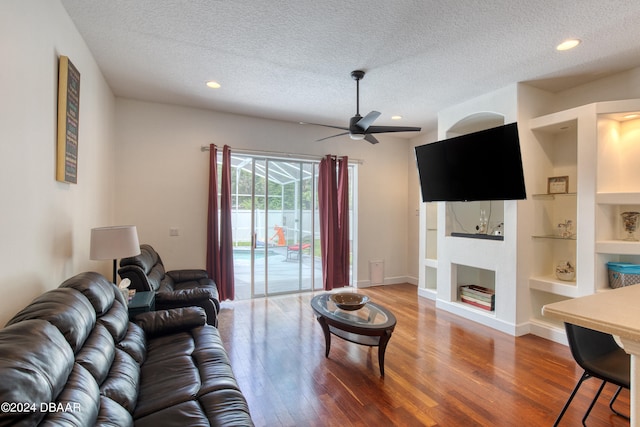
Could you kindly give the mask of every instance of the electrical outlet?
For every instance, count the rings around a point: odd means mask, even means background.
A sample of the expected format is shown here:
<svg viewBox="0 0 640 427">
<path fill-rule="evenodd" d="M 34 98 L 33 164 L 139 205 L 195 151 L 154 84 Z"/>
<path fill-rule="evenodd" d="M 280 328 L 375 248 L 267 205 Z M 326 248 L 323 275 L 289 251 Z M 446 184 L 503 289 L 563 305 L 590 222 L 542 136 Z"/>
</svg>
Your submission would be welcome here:
<svg viewBox="0 0 640 427">
<path fill-rule="evenodd" d="M 179 229 L 174 227 L 171 227 L 169 231 L 169 235 L 173 237 L 178 236 L 179 236 Z"/>
</svg>

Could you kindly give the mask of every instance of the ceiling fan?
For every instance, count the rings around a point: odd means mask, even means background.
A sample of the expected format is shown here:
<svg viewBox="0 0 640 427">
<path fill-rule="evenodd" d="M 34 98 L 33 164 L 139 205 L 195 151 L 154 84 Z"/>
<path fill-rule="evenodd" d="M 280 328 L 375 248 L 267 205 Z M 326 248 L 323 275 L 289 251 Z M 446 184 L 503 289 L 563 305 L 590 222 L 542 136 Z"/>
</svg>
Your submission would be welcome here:
<svg viewBox="0 0 640 427">
<path fill-rule="evenodd" d="M 338 129 L 347 131 L 317 140 L 322 141 L 331 138 L 348 134 L 351 139 L 358 140 L 364 139 L 372 144 L 377 144 L 379 141 L 371 134 L 394 132 L 408 132 L 421 131 L 420 127 L 384 126 L 372 126 L 372 123 L 382 114 L 377 111 L 372 111 L 363 117 L 359 113 L 359 81 L 364 77 L 365 72 L 361 70 L 356 70 L 351 72 L 351 76 L 356 82 L 356 114 L 350 120 L 349 127 L 343 127 L 311 123 L 301 122 L 301 124 L 309 124 Z"/>
</svg>

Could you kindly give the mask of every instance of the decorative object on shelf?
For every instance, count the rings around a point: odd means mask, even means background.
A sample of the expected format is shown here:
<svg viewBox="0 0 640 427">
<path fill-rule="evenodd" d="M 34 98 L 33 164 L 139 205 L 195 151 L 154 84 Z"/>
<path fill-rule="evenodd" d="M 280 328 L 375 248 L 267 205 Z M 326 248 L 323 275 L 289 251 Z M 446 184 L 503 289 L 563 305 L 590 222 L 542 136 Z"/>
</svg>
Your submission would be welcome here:
<svg viewBox="0 0 640 427">
<path fill-rule="evenodd" d="M 573 225 L 573 221 L 571 220 L 565 220 L 565 222 L 561 223 L 559 223 L 557 227 L 559 236 L 568 239 L 573 237 L 574 236 Z"/>
<path fill-rule="evenodd" d="M 607 262 L 609 285 L 612 288 L 616 288 L 633 285 L 640 283 L 640 265 L 631 263 L 613 262 Z"/>
<path fill-rule="evenodd" d="M 362 308 L 369 300 L 368 296 L 356 293 L 337 293 L 335 294 L 330 294 L 329 299 L 339 308 L 343 310 L 350 311 L 354 311 Z"/>
<path fill-rule="evenodd" d="M 560 261 L 555 268 L 555 274 L 558 279 L 565 281 L 570 281 L 574 280 L 575 276 L 575 266 L 569 261 Z"/>
<path fill-rule="evenodd" d="M 623 239 L 629 241 L 639 241 L 635 236 L 635 232 L 637 227 L 638 219 L 640 213 L 634 211 L 622 212 L 621 216 L 623 220 L 623 226 L 625 231 L 628 235 Z"/>
<path fill-rule="evenodd" d="M 568 185 L 569 180 L 569 176 L 558 176 L 554 177 L 548 177 L 548 186 L 547 190 L 548 194 L 561 194 L 568 193 L 569 183 Z"/>
<path fill-rule="evenodd" d="M 480 234 L 487 234 L 488 218 L 487 220 L 486 212 L 485 210 L 481 210 L 480 212 L 479 225 L 475 227 L 479 235 Z"/>
<path fill-rule="evenodd" d="M 59 61 L 58 94 L 57 152 L 56 171 L 56 181 L 77 184 L 78 155 L 78 138 L 79 116 L 80 84 L 80 73 L 72 63 L 67 56 L 60 56 Z"/>
</svg>

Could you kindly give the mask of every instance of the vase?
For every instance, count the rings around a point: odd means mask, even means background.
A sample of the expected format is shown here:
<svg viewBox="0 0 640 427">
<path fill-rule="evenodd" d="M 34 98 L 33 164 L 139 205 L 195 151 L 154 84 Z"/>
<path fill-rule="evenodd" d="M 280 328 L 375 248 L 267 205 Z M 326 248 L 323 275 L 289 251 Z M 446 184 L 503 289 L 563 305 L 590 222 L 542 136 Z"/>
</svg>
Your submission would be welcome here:
<svg viewBox="0 0 640 427">
<path fill-rule="evenodd" d="M 639 241 L 635 236 L 635 232 L 637 227 L 638 218 L 640 214 L 639 212 L 622 212 L 621 215 L 623 221 L 623 225 L 624 229 L 627 234 L 624 240 L 629 241 Z"/>
</svg>

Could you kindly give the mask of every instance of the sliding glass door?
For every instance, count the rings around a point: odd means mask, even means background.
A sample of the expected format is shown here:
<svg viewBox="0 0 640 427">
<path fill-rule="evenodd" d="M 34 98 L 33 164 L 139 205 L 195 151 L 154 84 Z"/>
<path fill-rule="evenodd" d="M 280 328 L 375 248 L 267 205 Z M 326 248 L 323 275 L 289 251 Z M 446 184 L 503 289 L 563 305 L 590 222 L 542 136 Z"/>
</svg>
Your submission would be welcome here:
<svg viewBox="0 0 640 427">
<path fill-rule="evenodd" d="M 322 279 L 317 200 L 317 185 L 318 163 L 313 161 L 272 159 L 232 154 L 233 231 L 236 298 L 241 299 L 322 289 Z"/>
</svg>

